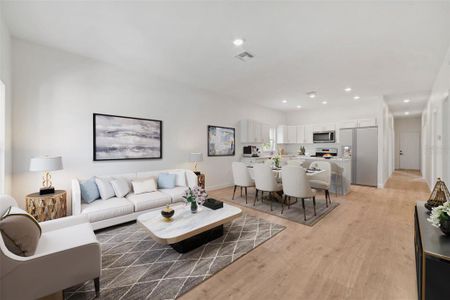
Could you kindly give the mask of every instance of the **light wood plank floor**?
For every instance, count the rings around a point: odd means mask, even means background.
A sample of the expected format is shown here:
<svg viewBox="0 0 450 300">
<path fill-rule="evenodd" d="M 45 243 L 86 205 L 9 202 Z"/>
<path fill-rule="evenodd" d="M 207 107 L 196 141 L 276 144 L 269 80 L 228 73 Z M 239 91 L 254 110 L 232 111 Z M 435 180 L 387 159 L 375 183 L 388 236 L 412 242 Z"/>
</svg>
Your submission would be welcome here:
<svg viewBox="0 0 450 300">
<path fill-rule="evenodd" d="M 244 208 L 246 212 L 286 226 L 287 229 L 215 275 L 183 296 L 182 299 L 363 299 L 417 299 L 413 239 L 413 216 L 415 201 L 428 199 L 429 189 L 416 172 L 396 171 L 384 189 L 354 186 L 351 193 L 344 197 L 337 198 L 332 196 L 332 200 L 338 201 L 342 204 L 313 227 L 303 225 L 250 209 Z M 211 192 L 210 196 L 224 200 L 231 199 L 232 187 Z M 253 190 L 249 196 L 255 196 Z"/>
</svg>

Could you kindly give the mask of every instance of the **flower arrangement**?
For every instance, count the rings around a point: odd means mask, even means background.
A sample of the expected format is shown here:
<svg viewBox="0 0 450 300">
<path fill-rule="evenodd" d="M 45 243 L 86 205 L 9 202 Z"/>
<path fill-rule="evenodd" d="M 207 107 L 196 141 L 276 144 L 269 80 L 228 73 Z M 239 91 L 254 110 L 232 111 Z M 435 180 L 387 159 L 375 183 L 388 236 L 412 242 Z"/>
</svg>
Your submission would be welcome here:
<svg viewBox="0 0 450 300">
<path fill-rule="evenodd" d="M 185 199 L 186 203 L 190 203 L 191 205 L 191 209 L 192 213 L 196 213 L 197 211 L 198 205 L 202 205 L 205 201 L 208 195 L 207 194 L 204 189 L 197 187 L 193 187 L 195 188 L 190 188 L 186 191 L 182 197 Z"/>
<path fill-rule="evenodd" d="M 277 168 L 281 168 L 281 156 L 278 154 L 277 154 L 273 156 L 272 159 L 274 163 L 274 166 Z"/>
<path fill-rule="evenodd" d="M 427 220 L 432 223 L 432 225 L 436 227 L 441 229 L 441 231 L 448 235 L 449 233 L 450 235 L 450 202 L 445 202 L 443 205 L 435 207 L 432 209 L 430 217 Z"/>
</svg>

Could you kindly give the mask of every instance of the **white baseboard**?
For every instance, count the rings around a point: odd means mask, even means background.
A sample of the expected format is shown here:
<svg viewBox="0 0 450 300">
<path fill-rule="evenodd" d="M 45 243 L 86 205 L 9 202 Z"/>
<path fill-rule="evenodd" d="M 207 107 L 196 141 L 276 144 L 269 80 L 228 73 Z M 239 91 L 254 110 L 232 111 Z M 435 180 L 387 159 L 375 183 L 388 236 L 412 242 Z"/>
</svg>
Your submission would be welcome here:
<svg viewBox="0 0 450 300">
<path fill-rule="evenodd" d="M 226 183 L 228 184 L 224 184 L 209 186 L 207 186 L 206 190 L 209 191 L 217 190 L 225 188 L 234 186 L 234 184 L 232 183 Z"/>
</svg>

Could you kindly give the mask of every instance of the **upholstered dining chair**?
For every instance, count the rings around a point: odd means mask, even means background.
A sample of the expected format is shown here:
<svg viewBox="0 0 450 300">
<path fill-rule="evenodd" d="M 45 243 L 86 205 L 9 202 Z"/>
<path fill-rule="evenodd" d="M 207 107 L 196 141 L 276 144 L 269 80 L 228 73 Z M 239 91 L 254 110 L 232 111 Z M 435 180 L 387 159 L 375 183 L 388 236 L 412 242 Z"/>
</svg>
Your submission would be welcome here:
<svg viewBox="0 0 450 300">
<path fill-rule="evenodd" d="M 240 187 L 241 191 L 241 198 L 242 196 L 242 192 L 243 188 L 245 192 L 245 200 L 247 205 L 248 195 L 247 187 L 254 187 L 255 183 L 253 179 L 251 179 L 249 171 L 245 163 L 239 162 L 233 162 L 232 165 L 232 170 L 234 182 L 234 188 L 233 195 L 232 199 L 234 200 L 237 187 Z"/>
<path fill-rule="evenodd" d="M 100 295 L 100 286 L 99 279 L 101 271 L 101 249 L 87 217 L 81 215 L 62 218 L 39 223 L 42 231 L 35 253 L 31 256 L 19 256 L 9 251 L 1 234 L 0 235 L 0 300 L 35 299 L 50 295 L 89 280 L 94 280 L 96 296 Z M 0 216 L 11 206 L 17 206 L 16 202 L 12 197 L 5 195 L 0 195 Z"/>
<path fill-rule="evenodd" d="M 298 160 L 288 160 L 287 163 L 287 165 L 291 165 L 301 167 L 303 167 L 304 161 Z"/>
<path fill-rule="evenodd" d="M 309 176 L 309 182 L 312 188 L 319 190 L 323 190 L 325 194 L 326 206 L 331 202 L 330 192 L 329 191 L 331 183 L 331 166 L 330 162 L 324 161 L 315 161 L 311 163 L 310 168 L 316 168 L 325 171 L 320 173 Z"/>
<path fill-rule="evenodd" d="M 258 198 L 258 193 L 261 192 L 261 200 L 263 202 L 264 192 L 268 192 L 270 201 L 271 211 L 273 210 L 273 200 L 274 198 L 273 193 L 282 191 L 282 184 L 278 183 L 274 174 L 272 170 L 271 166 L 264 164 L 255 164 L 253 170 L 254 168 L 254 175 L 256 190 L 254 204 L 255 206 Z M 282 209 L 283 211 L 283 206 Z"/>
<path fill-rule="evenodd" d="M 316 215 L 316 203 L 315 199 L 316 191 L 310 187 L 305 170 L 301 167 L 297 166 L 287 165 L 282 168 L 282 177 L 283 185 L 284 201 L 288 201 L 288 199 L 290 204 L 290 196 L 297 199 L 301 199 L 302 203 L 302 207 L 304 212 L 304 221 L 307 221 L 306 214 L 305 199 L 312 199 L 314 208 L 314 215 Z M 290 207 L 289 203 L 288 205 L 288 210 Z"/>
</svg>

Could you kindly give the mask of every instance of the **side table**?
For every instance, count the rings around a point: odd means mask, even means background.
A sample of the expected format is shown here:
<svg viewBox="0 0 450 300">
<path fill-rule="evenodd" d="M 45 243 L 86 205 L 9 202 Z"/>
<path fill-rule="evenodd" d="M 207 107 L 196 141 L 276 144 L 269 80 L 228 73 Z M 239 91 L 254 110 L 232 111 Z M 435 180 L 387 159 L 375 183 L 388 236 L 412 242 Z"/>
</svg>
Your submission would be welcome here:
<svg viewBox="0 0 450 300">
<path fill-rule="evenodd" d="M 198 186 L 203 189 L 205 189 L 205 174 L 198 174 L 197 176 L 198 182 Z"/>
<path fill-rule="evenodd" d="M 52 194 L 41 195 L 38 193 L 33 193 L 26 196 L 25 203 L 26 207 L 26 211 L 33 216 L 36 220 L 40 222 L 59 218 L 64 217 L 67 215 L 66 191 L 62 190 L 57 190 Z"/>
</svg>

